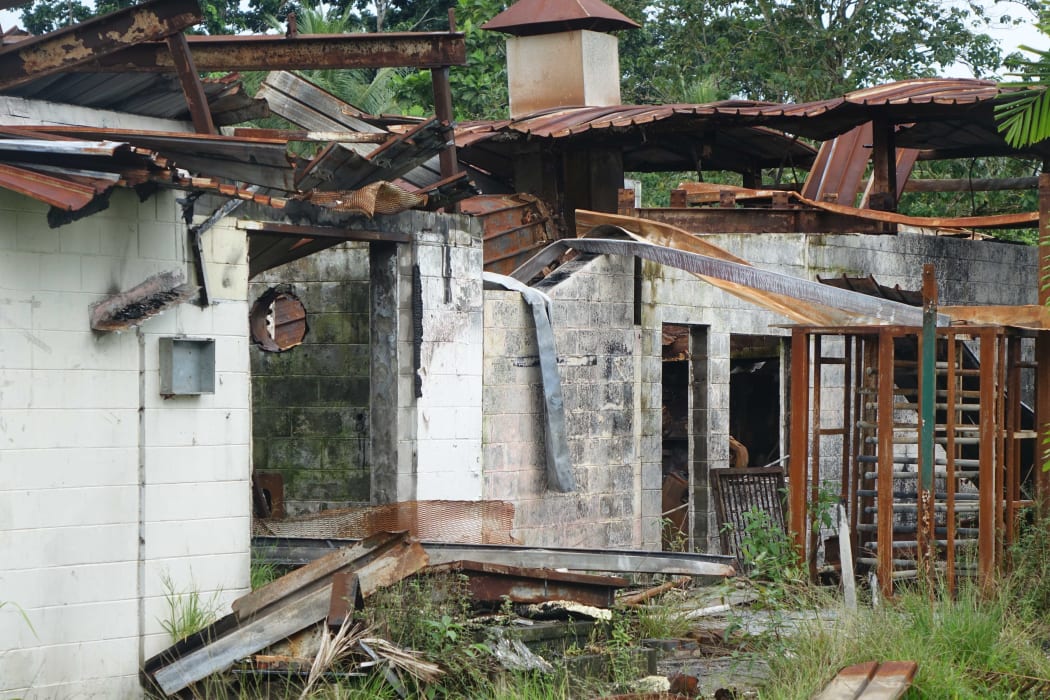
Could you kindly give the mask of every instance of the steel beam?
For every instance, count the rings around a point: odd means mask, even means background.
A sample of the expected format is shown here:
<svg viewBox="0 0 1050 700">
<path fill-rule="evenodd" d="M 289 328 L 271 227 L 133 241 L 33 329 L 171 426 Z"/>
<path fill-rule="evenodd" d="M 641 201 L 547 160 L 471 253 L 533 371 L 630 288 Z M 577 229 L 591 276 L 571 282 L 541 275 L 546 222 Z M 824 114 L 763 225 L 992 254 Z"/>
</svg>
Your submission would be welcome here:
<svg viewBox="0 0 1050 700">
<path fill-rule="evenodd" d="M 60 71 L 79 70 L 96 71 L 98 62 L 129 47 L 146 42 L 156 42 L 157 51 L 165 54 L 169 70 L 175 70 L 174 62 L 166 44 L 160 40 L 177 33 L 198 23 L 202 16 L 197 0 L 152 0 L 143 4 L 124 9 L 12 45 L 0 51 L 0 90 L 6 90 Z"/>
<path fill-rule="evenodd" d="M 437 543 L 426 541 L 422 546 L 427 552 L 431 566 L 465 560 L 480 563 L 529 568 L 564 569 L 572 571 L 589 571 L 655 573 L 678 575 L 725 577 L 735 575 L 735 559 L 731 556 L 650 551 L 543 548 L 503 545 Z M 255 537 L 252 544 L 254 556 L 278 564 L 300 566 L 315 560 L 338 548 L 353 544 L 356 540 L 332 538 L 303 538 Z"/>
<path fill-rule="evenodd" d="M 283 36 L 277 35 L 216 36 L 196 35 L 186 37 L 197 69 L 203 72 L 228 72 L 258 70 L 291 70 L 401 67 L 428 68 L 466 64 L 464 35 L 459 33 L 435 32 L 431 33 L 381 33 Z M 139 44 L 74 70 L 118 72 L 174 72 L 175 66 L 170 53 L 163 42 Z"/>
<path fill-rule="evenodd" d="M 206 94 L 184 34 L 178 32 L 167 37 L 166 42 L 172 57 L 194 126 L 196 132 L 200 133 L 213 134 L 217 133 L 211 114 Z"/>
</svg>

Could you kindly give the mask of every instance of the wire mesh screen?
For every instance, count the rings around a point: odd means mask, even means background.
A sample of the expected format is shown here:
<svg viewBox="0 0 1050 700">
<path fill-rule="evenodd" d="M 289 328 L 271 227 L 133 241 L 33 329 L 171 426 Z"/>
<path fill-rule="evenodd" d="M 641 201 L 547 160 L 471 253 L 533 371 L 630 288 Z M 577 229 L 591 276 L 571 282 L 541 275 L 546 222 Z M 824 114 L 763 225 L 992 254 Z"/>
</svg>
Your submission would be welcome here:
<svg viewBox="0 0 1050 700">
<path fill-rule="evenodd" d="M 712 469 L 710 473 L 715 494 L 716 506 L 722 553 L 736 557 L 746 571 L 740 556 L 741 542 L 745 534 L 746 524 L 745 513 L 754 508 L 767 514 L 773 527 L 786 530 L 784 514 L 783 498 L 785 483 L 783 467 L 765 467 L 761 468 L 746 468 Z"/>
<path fill-rule="evenodd" d="M 257 535 L 286 537 L 329 538 L 363 538 L 376 532 L 408 530 L 414 537 L 424 541 L 469 544 L 518 544 L 512 535 L 515 509 L 513 504 L 501 501 L 436 501 L 410 501 L 373 506 L 329 510 L 307 516 L 282 519 L 255 519 L 253 529 Z"/>
</svg>

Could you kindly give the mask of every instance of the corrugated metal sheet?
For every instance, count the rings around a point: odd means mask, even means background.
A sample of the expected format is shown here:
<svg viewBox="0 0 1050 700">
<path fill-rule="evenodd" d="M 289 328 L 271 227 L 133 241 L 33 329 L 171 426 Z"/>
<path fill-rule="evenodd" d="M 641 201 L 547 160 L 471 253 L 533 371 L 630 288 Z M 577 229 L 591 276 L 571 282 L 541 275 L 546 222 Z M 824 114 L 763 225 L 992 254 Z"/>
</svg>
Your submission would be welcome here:
<svg viewBox="0 0 1050 700">
<path fill-rule="evenodd" d="M 972 79 L 925 78 L 904 81 L 855 91 L 834 99 L 798 104 L 783 104 L 734 100 L 702 104 L 628 105 L 605 107 L 573 107 L 546 111 L 515 120 L 464 123 L 457 130 L 457 145 L 468 148 L 482 141 L 520 140 L 524 138 L 562 139 L 606 132 L 616 134 L 647 126 L 719 133 L 734 128 L 767 127 L 822 141 L 833 138 L 877 117 L 905 126 L 898 134 L 898 146 L 914 148 L 945 148 L 981 150 L 974 155 L 1010 152 L 996 130 L 993 115 L 993 102 L 999 95 L 1014 90 L 997 86 L 994 82 Z M 1030 149 L 1038 155 L 1050 155 L 1050 146 L 1044 145 Z"/>
<path fill-rule="evenodd" d="M 185 97 L 177 77 L 173 74 L 153 73 L 59 73 L 34 80 L 23 85 L 4 91 L 6 95 L 122 112 L 139 115 L 178 120 L 189 120 L 189 114 Z M 247 94 L 237 73 L 218 78 L 203 78 L 202 83 L 216 124 L 224 125 L 267 116 L 268 110 L 264 100 L 256 100 Z"/>
<path fill-rule="evenodd" d="M 522 142 L 539 138 L 556 142 L 571 141 L 574 146 L 585 144 L 615 145 L 623 150 L 624 165 L 627 170 L 644 171 L 693 170 L 699 169 L 744 171 L 788 165 L 808 167 L 817 153 L 813 148 L 795 138 L 765 127 L 731 123 L 719 117 L 694 113 L 683 108 L 676 111 L 675 106 L 620 106 L 616 107 L 582 107 L 561 109 L 516 120 L 465 123 L 456 129 L 456 141 L 460 160 L 500 177 L 508 177 L 513 170 L 515 152 Z"/>
</svg>

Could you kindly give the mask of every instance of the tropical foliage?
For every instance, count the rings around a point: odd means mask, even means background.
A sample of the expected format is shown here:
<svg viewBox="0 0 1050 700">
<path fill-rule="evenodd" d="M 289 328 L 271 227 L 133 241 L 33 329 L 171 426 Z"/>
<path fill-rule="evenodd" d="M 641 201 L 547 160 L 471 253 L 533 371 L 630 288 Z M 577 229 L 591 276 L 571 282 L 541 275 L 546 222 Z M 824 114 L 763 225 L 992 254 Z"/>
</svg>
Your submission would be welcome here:
<svg viewBox="0 0 1050 700">
<path fill-rule="evenodd" d="M 1016 92 L 1007 94 L 995 111 L 1003 137 L 1011 146 L 1019 148 L 1050 138 L 1050 93 L 1046 90 L 1050 83 L 1050 51 L 1024 46 L 1020 46 L 1022 50 L 1032 55 L 1032 59 L 1019 61 L 1014 64 L 1015 73 L 1011 74 L 1017 81 L 1003 84 L 1003 87 L 1021 88 Z M 1036 25 L 1043 34 L 1050 37 L 1050 3 L 1043 2 Z"/>
</svg>

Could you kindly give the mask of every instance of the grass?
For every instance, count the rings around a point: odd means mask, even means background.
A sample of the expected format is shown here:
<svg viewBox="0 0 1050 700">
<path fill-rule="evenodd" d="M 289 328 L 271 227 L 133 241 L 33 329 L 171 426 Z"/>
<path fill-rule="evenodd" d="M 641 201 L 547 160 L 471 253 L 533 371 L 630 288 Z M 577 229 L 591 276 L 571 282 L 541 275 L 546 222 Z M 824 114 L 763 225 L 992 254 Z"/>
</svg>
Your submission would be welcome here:
<svg viewBox="0 0 1050 700">
<path fill-rule="evenodd" d="M 179 591 L 174 579 L 166 572 L 161 578 L 167 609 L 167 617 L 160 620 L 161 626 L 169 635 L 173 642 L 177 642 L 205 628 L 217 619 L 222 606 L 219 600 L 220 592 L 216 590 L 209 598 L 204 598 L 199 591 L 192 587 L 185 591 Z"/>
<path fill-rule="evenodd" d="M 913 697 L 936 698 L 1009 698 L 1018 696 L 1006 685 L 988 680 L 997 673 L 1050 679 L 1050 662 L 1029 625 L 1011 616 L 1002 600 L 984 600 L 969 586 L 954 600 L 942 597 L 932 602 L 925 592 L 913 591 L 900 594 L 894 604 L 847 614 L 834 621 L 815 621 L 803 623 L 797 632 L 784 641 L 781 654 L 770 654 L 770 680 L 760 697 L 781 700 L 813 697 L 841 667 L 873 660 L 908 660 L 918 662 L 918 671 L 913 686 Z"/>
<path fill-rule="evenodd" d="M 1050 523 L 1030 525 L 1012 554 L 1013 572 L 993 585 L 994 596 L 982 595 L 976 586 L 962 581 L 954 598 L 902 587 L 895 599 L 849 613 L 834 592 L 799 582 L 792 573 L 798 564 L 758 526 L 754 527 L 753 579 L 737 579 L 732 588 L 746 584 L 759 595 L 749 610 L 732 614 L 727 624 L 760 616 L 767 631 L 747 637 L 731 630 L 725 652 L 743 664 L 758 659 L 769 663 L 769 678 L 758 690 L 763 700 L 792 700 L 814 697 L 843 666 L 870 661 L 911 660 L 919 666 L 909 698 L 990 699 L 1050 697 L 1050 658 L 1046 650 L 1050 633 Z M 375 628 L 374 635 L 421 654 L 420 659 L 439 664 L 445 672 L 438 680 L 417 683 L 402 673 L 401 680 L 415 698 L 493 698 L 497 700 L 596 697 L 624 691 L 637 672 L 627 664 L 629 653 L 643 638 L 686 638 L 697 622 L 682 618 L 681 609 L 695 606 L 696 597 L 674 590 L 637 608 L 616 609 L 601 638 L 591 640 L 585 651 L 607 656 L 611 678 L 585 680 L 572 676 L 553 656 L 554 673 L 504 671 L 484 647 L 485 631 L 472 621 L 472 604 L 463 578 L 453 573 L 409 578 L 370 597 L 362 622 Z M 392 698 L 397 695 L 379 673 L 357 681 L 319 682 L 309 698 Z M 195 593 L 173 595 L 171 628 L 190 628 L 204 620 L 207 606 Z M 260 697 L 258 685 L 250 690 L 228 678 L 216 680 L 200 697 Z M 266 697 L 297 697 L 303 683 L 288 679 L 285 694 L 271 684 L 266 686 Z M 500 613 L 511 613 L 509 603 Z"/>
</svg>

